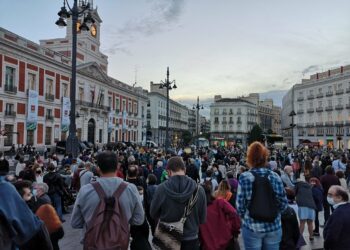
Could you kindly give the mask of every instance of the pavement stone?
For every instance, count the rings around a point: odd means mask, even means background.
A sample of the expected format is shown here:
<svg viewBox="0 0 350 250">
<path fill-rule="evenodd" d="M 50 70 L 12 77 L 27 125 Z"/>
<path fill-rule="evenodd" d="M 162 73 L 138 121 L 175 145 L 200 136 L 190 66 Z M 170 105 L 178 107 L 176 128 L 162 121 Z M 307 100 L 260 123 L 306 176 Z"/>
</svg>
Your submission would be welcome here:
<svg viewBox="0 0 350 250">
<path fill-rule="evenodd" d="M 71 215 L 70 213 L 63 216 L 66 221 L 63 225 L 65 233 L 64 238 L 59 241 L 59 245 L 61 250 L 83 250 L 83 248 L 81 244 L 80 245 L 81 231 L 80 229 L 73 229 L 70 225 L 70 219 Z M 314 250 L 323 249 L 323 239 L 322 235 L 323 229 L 324 228 L 320 227 L 320 232 L 321 236 L 317 237 L 314 237 L 314 241 L 312 242 L 309 241 L 309 236 L 307 230 L 305 226 L 305 230 L 303 235 L 307 243 L 308 244 L 300 249 L 303 250 Z M 323 216 L 323 212 L 319 213 L 320 225 L 324 224 Z M 241 236 L 239 238 L 239 243 L 241 247 L 242 250 L 244 249 L 244 248 Z"/>
</svg>

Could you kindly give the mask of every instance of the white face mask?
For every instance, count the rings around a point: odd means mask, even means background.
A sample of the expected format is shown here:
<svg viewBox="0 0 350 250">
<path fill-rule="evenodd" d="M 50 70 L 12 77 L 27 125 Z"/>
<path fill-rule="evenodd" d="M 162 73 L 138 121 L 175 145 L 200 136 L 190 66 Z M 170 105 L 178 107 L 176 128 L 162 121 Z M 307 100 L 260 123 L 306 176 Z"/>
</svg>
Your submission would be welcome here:
<svg viewBox="0 0 350 250">
<path fill-rule="evenodd" d="M 335 204 L 334 199 L 330 197 L 327 196 L 327 201 L 330 205 L 334 206 Z"/>
</svg>

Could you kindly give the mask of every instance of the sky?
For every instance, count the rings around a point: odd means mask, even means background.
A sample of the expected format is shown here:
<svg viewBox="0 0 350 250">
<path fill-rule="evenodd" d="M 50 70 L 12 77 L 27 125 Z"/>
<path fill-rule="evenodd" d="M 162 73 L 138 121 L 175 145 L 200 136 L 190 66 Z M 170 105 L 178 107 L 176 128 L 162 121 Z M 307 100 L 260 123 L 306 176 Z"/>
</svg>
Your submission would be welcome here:
<svg viewBox="0 0 350 250">
<path fill-rule="evenodd" d="M 170 80 L 175 79 L 178 88 L 170 93 L 171 97 L 189 104 L 194 103 L 197 97 L 207 106 L 217 93 L 225 97 L 235 97 L 254 92 L 267 92 L 275 90 L 286 90 L 311 74 L 350 63 L 350 0 L 295 0 L 291 1 L 273 0 L 110 0 L 94 0 L 94 7 L 98 7 L 99 14 L 103 21 L 101 29 L 101 51 L 109 57 L 109 75 L 126 83 L 133 84 L 136 79 L 137 85 L 149 89 L 149 81 L 158 82 L 166 78 L 166 68 L 170 66 Z M 62 5 L 62 0 L 1 0 L 0 26 L 37 43 L 42 39 L 65 37 L 65 30 L 58 29 L 54 23 L 57 19 L 57 13 Z"/>
</svg>

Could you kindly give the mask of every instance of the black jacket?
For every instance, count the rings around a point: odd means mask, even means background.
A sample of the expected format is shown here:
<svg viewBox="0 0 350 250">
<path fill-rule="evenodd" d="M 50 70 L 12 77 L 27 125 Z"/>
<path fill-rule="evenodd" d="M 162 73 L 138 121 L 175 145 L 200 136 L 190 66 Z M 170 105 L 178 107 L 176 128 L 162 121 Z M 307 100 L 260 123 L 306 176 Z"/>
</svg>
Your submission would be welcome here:
<svg viewBox="0 0 350 250">
<path fill-rule="evenodd" d="M 298 222 L 296 214 L 293 208 L 292 208 L 288 206 L 286 210 L 281 214 L 282 232 L 282 239 L 280 245 L 280 250 L 295 250 L 300 235 Z"/>
<path fill-rule="evenodd" d="M 306 208 L 316 209 L 316 206 L 313 198 L 312 189 L 311 185 L 306 182 L 303 181 L 299 181 L 295 186 L 295 188 L 296 202 L 299 207 L 308 207 Z"/>
<path fill-rule="evenodd" d="M 43 176 L 43 182 L 44 182 L 48 185 L 49 189 L 48 191 L 48 195 L 52 195 L 56 193 L 60 195 L 63 195 L 65 189 L 64 186 L 64 182 L 62 178 L 59 173 L 54 172 L 50 172 Z"/>
</svg>

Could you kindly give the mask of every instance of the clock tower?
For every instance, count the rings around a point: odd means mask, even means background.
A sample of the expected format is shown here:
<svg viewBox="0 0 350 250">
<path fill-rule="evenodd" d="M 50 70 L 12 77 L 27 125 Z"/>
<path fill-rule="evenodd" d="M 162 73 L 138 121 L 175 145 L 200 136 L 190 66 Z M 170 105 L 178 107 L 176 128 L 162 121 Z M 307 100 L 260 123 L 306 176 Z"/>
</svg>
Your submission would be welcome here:
<svg viewBox="0 0 350 250">
<path fill-rule="evenodd" d="M 108 65 L 108 57 L 100 51 L 100 31 L 102 20 L 98 13 L 97 7 L 93 10 L 93 0 L 89 0 L 91 8 L 90 12 L 95 22 L 89 27 L 89 31 L 80 31 L 79 26 L 83 23 L 84 16 L 80 17 L 77 24 L 77 64 L 92 62 L 96 62 L 106 74 L 107 73 Z M 43 40 L 40 41 L 40 45 L 61 53 L 69 57 L 71 56 L 72 42 L 72 19 L 71 17 L 67 20 L 66 33 L 66 37 L 57 39 Z M 81 7 L 83 3 L 82 1 L 79 1 L 79 7 Z"/>
</svg>

